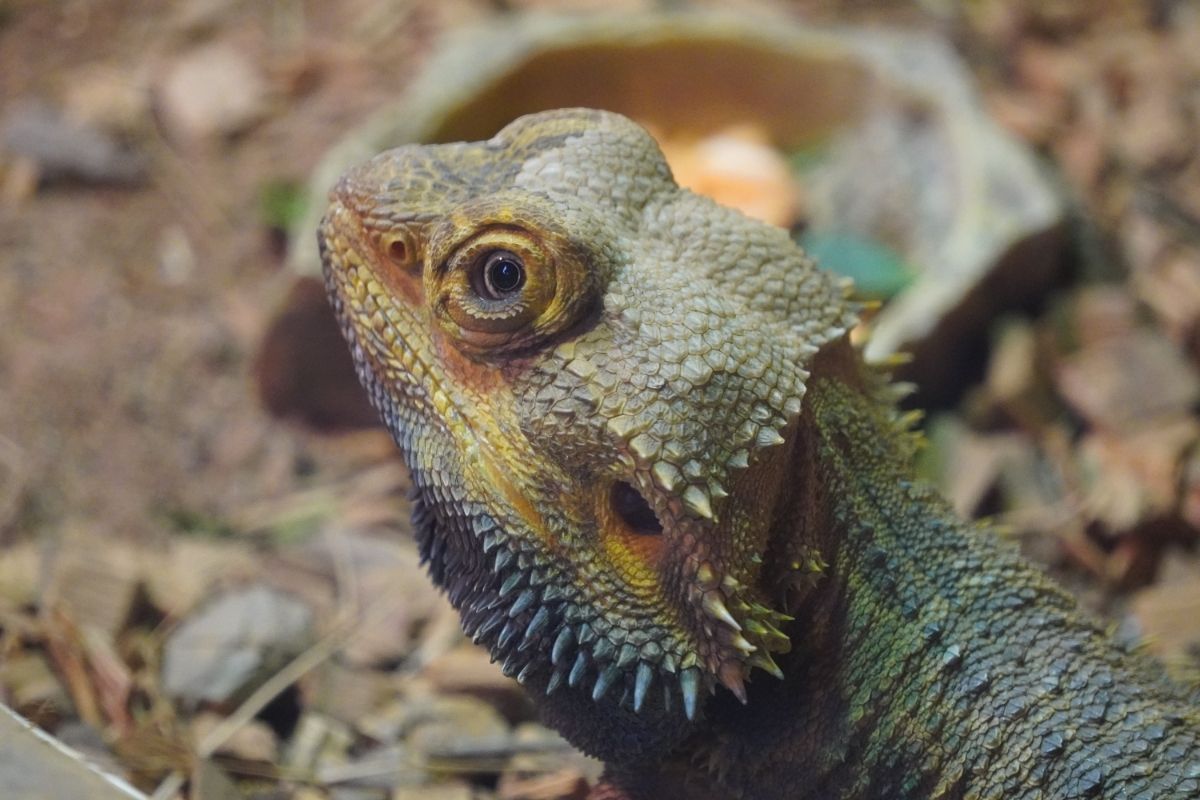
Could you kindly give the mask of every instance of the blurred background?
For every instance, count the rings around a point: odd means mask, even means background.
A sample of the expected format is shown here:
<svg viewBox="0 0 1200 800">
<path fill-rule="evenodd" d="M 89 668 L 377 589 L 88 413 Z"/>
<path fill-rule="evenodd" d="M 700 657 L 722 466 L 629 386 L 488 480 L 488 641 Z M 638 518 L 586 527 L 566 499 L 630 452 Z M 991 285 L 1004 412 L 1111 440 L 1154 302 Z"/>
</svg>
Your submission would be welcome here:
<svg viewBox="0 0 1200 800">
<path fill-rule="evenodd" d="M 680 182 L 781 226 L 880 305 L 854 337 L 918 388 L 909 404 L 927 410 L 921 467 L 964 515 L 991 519 L 1130 641 L 1145 640 L 1184 681 L 1200 676 L 1200 8 L 1183 1 L 690 2 L 503 0 L 273 0 L 0 0 L 0 663 L 0 700 L 157 798 L 583 798 L 599 768 L 538 724 L 521 691 L 460 634 L 456 617 L 420 571 L 408 531 L 405 471 L 361 395 L 324 303 L 311 232 L 326 190 L 342 168 L 394 143 L 486 137 L 518 114 L 559 105 L 596 105 L 629 113 L 658 136 Z"/>
</svg>

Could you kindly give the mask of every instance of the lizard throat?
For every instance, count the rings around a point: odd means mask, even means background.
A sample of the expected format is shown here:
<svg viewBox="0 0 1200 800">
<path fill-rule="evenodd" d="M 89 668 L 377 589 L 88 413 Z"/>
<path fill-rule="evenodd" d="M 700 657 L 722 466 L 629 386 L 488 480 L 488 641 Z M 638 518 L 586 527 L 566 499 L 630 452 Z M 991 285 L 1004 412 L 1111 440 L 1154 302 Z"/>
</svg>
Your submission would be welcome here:
<svg viewBox="0 0 1200 800">
<path fill-rule="evenodd" d="M 636 713 L 681 714 L 694 719 L 707 687 L 696 656 L 680 655 L 667 633 L 643 625 L 627 628 L 596 611 L 596 606 L 539 546 L 509 532 L 477 502 L 448 498 L 448 490 L 438 476 L 417 469 L 410 459 L 415 485 L 412 497 L 414 531 L 421 557 L 436 582 L 459 611 L 465 632 L 488 650 L 507 676 L 548 696 L 563 693 Z"/>
</svg>

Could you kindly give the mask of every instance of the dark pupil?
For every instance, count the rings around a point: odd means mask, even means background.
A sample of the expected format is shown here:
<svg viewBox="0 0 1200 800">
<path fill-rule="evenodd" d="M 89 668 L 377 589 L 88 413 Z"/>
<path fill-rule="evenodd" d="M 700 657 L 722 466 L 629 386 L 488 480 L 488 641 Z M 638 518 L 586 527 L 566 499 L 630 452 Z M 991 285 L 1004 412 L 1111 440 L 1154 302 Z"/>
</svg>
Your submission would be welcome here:
<svg viewBox="0 0 1200 800">
<path fill-rule="evenodd" d="M 487 284 L 494 294 L 508 294 L 520 288 L 524 281 L 524 269 L 518 257 L 511 253 L 505 252 L 492 253 L 485 266 L 485 276 Z"/>
</svg>

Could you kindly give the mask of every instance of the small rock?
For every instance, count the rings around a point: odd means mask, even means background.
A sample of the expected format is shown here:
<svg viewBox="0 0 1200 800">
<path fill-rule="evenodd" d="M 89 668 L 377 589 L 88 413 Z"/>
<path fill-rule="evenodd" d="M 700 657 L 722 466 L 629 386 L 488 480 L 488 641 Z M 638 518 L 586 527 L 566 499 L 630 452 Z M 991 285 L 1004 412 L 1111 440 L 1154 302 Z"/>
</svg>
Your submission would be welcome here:
<svg viewBox="0 0 1200 800">
<path fill-rule="evenodd" d="M 184 704 L 225 703 L 250 690 L 310 644 L 313 634 L 311 610 L 291 596 L 264 586 L 253 586 L 225 594 L 182 623 L 165 641 L 162 677 L 164 690 Z"/>
<path fill-rule="evenodd" d="M 199 47 L 181 57 L 167 72 L 155 94 L 165 123 L 172 136 L 185 142 L 239 133 L 247 129 L 263 117 L 266 111 L 267 84 L 258 67 L 236 48 L 227 43 L 211 43 Z"/>
<path fill-rule="evenodd" d="M 39 102 L 14 106 L 7 115 L 0 130 L 0 146 L 18 159 L 27 159 L 35 164 L 39 177 L 43 182 L 80 181 L 89 183 L 130 185 L 139 183 L 146 178 L 147 166 L 145 158 L 95 127 L 69 119 L 55 109 Z"/>
</svg>

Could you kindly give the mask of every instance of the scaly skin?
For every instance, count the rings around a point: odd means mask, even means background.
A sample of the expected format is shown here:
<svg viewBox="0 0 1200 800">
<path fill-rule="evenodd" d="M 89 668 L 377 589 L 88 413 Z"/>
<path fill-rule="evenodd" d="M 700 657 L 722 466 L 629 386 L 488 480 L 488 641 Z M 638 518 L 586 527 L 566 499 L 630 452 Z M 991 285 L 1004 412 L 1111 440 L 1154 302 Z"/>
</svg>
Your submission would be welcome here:
<svg viewBox="0 0 1200 800">
<path fill-rule="evenodd" d="M 623 117 L 584 109 L 522 117 L 487 142 L 407 147 L 387 152 L 348 174 L 336 189 L 320 235 L 328 287 L 363 382 L 403 451 L 415 479 L 414 519 L 421 552 L 473 635 L 529 690 L 549 723 L 609 767 L 593 798 L 1184 798 L 1200 796 L 1200 716 L 1148 658 L 1120 649 L 1060 591 L 987 531 L 956 520 L 936 494 L 910 481 L 912 439 L 893 409 L 894 393 L 845 340 L 857 313 L 838 281 L 816 268 L 786 235 L 676 187 L 653 139 Z"/>
</svg>

